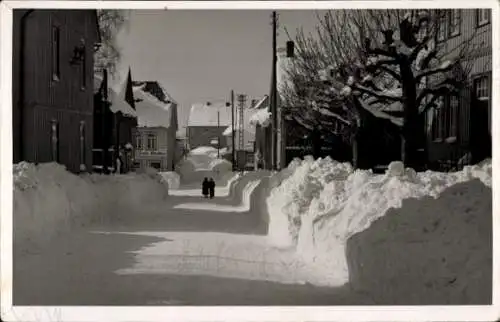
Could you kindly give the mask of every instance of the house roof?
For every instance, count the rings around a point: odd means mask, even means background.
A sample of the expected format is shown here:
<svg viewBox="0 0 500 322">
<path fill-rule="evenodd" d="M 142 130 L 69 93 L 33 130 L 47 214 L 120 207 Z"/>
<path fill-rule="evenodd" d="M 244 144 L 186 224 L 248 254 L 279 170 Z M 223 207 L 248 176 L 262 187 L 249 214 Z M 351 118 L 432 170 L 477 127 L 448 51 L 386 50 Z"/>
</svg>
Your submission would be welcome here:
<svg viewBox="0 0 500 322">
<path fill-rule="evenodd" d="M 188 122 L 188 126 L 217 126 L 226 127 L 232 124 L 231 106 L 226 106 L 226 103 L 222 102 L 218 103 L 213 103 L 209 105 L 204 103 L 193 104 L 190 110 Z"/>
<path fill-rule="evenodd" d="M 108 94 L 107 101 L 111 103 L 109 107 L 110 111 L 116 114 L 119 110 L 124 115 L 131 117 L 136 117 L 137 115 L 135 110 L 123 99 L 120 99 L 117 97 L 124 93 L 119 93 L 114 89 L 108 86 L 107 93 Z M 98 93 L 103 85 L 103 78 L 101 75 L 94 73 L 93 77 L 94 81 L 93 83 L 94 89 L 94 94 Z"/>
<path fill-rule="evenodd" d="M 177 116 L 177 104 L 159 82 L 155 81 L 133 81 L 133 87 L 138 123 L 138 127 L 163 127 L 168 128 L 173 127 L 177 128 L 178 123 Z"/>
</svg>

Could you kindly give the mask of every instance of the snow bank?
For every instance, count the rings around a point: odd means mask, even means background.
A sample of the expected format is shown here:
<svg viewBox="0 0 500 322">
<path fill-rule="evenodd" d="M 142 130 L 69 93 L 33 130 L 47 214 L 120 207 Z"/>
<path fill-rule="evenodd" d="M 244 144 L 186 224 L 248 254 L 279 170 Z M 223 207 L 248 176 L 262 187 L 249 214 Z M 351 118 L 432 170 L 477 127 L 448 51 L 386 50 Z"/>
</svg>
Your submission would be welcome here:
<svg viewBox="0 0 500 322">
<path fill-rule="evenodd" d="M 346 242 L 353 235 L 369 228 L 372 222 L 385 215 L 388 209 L 401 207 L 404 200 L 410 198 L 436 197 L 447 188 L 456 184 L 478 178 L 487 186 L 491 186 L 491 162 L 487 161 L 477 166 L 467 167 L 462 171 L 455 173 L 440 173 L 428 171 L 418 174 L 411 169 L 404 169 L 402 162 L 392 162 L 385 175 L 374 175 L 371 171 L 353 170 L 350 164 L 337 162 L 328 158 L 315 160 L 307 156 L 304 161 L 293 161 L 288 170 L 294 173 L 272 190 L 267 200 L 270 219 L 268 238 L 277 247 L 296 247 L 297 252 L 306 262 L 313 263 L 316 268 L 322 271 L 323 280 L 316 282 L 320 284 L 341 285 L 349 280 L 345 249 Z"/>
<path fill-rule="evenodd" d="M 241 213 L 250 211 L 251 203 L 251 197 L 254 191 L 260 183 L 260 180 L 254 180 L 248 182 L 243 189 L 241 196 L 243 197 L 239 205 L 236 206 L 232 205 L 223 205 L 209 202 L 201 203 L 200 202 L 194 203 L 189 203 L 179 204 L 173 207 L 176 209 L 182 209 L 199 210 L 221 212 L 237 213 Z"/>
<path fill-rule="evenodd" d="M 168 184 L 168 188 L 171 189 L 179 189 L 180 183 L 180 176 L 178 173 L 171 171 L 169 172 L 162 172 L 158 173 L 162 176 L 163 182 L 167 182 Z"/>
<path fill-rule="evenodd" d="M 66 232 L 76 227 L 109 220 L 124 213 L 134 213 L 143 210 L 143 205 L 164 200 L 168 194 L 168 188 L 160 182 L 160 178 L 149 174 L 135 175 L 86 175 L 78 176 L 67 172 L 62 165 L 50 163 L 35 165 L 23 162 L 13 166 L 14 178 L 14 238 L 15 244 L 23 249 L 42 244 L 58 234 Z"/>
<path fill-rule="evenodd" d="M 401 208 L 390 209 L 384 217 L 374 222 L 368 229 L 354 235 L 348 240 L 346 250 L 349 265 L 350 285 L 356 291 L 371 295 L 376 304 L 389 305 L 455 305 L 492 304 L 492 190 L 478 180 L 472 180 L 454 185 L 444 190 L 437 199 L 429 196 L 419 199 L 408 199 L 403 201 Z"/>
<path fill-rule="evenodd" d="M 176 171 L 180 176 L 181 182 L 186 183 L 200 182 L 205 177 L 212 177 L 219 182 L 225 178 L 227 173 L 232 171 L 232 164 L 228 161 L 222 158 L 227 151 L 225 148 L 218 150 L 216 148 L 207 146 L 202 146 L 190 151 L 186 158 L 180 161 L 176 167 Z"/>
<path fill-rule="evenodd" d="M 232 172 L 232 163 L 224 159 L 216 159 L 210 162 L 210 169 L 214 172 L 219 175 L 225 174 L 229 172 Z"/>
</svg>

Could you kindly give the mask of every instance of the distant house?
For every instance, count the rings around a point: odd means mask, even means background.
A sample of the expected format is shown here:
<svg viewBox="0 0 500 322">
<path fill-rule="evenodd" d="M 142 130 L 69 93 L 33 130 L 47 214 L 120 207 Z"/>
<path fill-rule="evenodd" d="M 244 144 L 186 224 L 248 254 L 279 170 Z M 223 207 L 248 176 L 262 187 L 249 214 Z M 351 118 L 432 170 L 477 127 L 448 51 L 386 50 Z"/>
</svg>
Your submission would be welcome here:
<svg viewBox="0 0 500 322">
<path fill-rule="evenodd" d="M 232 148 L 233 130 L 234 130 L 235 161 L 238 168 L 254 169 L 254 159 L 256 131 L 256 124 L 252 121 L 265 103 L 269 101 L 267 95 L 258 100 L 256 99 L 252 99 L 250 106 L 243 109 L 243 127 L 240 127 L 240 108 L 235 109 L 235 127 L 230 125 L 224 130 L 223 135 L 225 137 L 226 147 L 230 157 L 232 156 Z"/>
<path fill-rule="evenodd" d="M 436 41 L 440 45 L 450 49 L 471 39 L 472 44 L 479 45 L 464 64 L 472 63 L 472 69 L 468 78 L 465 82 L 468 86 L 459 97 L 445 97 L 441 103 L 443 108 L 431 110 L 426 116 L 427 152 L 431 166 L 442 170 L 457 169 L 468 163 L 475 163 L 491 156 L 492 143 L 491 138 L 492 50 L 492 16 L 491 9 L 454 9 L 442 11 L 442 19 Z"/>
<path fill-rule="evenodd" d="M 258 113 L 263 116 L 259 117 L 257 113 L 251 123 L 255 126 L 255 150 L 254 148 L 255 164 L 256 168 L 271 169 L 272 165 L 272 128 L 270 120 L 263 122 L 269 114 L 270 106 L 270 100 L 268 95 L 266 95 L 263 100 L 258 103 L 255 107 Z"/>
<path fill-rule="evenodd" d="M 101 41 L 96 10 L 81 10 L 13 9 L 13 146 L 14 162 L 26 161 L 35 163 L 56 162 L 65 165 L 68 170 L 74 172 L 90 171 L 92 164 L 93 123 L 93 56 L 95 45 Z"/>
<path fill-rule="evenodd" d="M 136 110 L 137 112 L 138 125 L 133 134 L 135 139 L 135 149 L 134 164 L 135 168 L 145 168 L 149 167 L 157 169 L 160 171 L 173 171 L 178 155 L 176 135 L 178 127 L 177 104 L 158 81 L 133 81 Z"/>
<path fill-rule="evenodd" d="M 219 102 L 209 103 L 195 104 L 191 106 L 187 127 L 187 134 L 189 149 L 194 149 L 200 146 L 211 146 L 216 147 L 220 145 L 221 148 L 227 146 L 226 137 L 222 134 L 232 122 L 231 107 L 230 103 Z"/>
</svg>

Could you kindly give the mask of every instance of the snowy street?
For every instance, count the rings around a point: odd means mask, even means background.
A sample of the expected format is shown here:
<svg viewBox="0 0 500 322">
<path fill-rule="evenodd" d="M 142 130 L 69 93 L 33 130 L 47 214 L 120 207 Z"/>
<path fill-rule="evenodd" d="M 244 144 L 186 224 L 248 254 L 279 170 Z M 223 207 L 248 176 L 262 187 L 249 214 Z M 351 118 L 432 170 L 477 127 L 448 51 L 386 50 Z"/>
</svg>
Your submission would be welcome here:
<svg viewBox="0 0 500 322">
<path fill-rule="evenodd" d="M 162 211 L 127 214 L 112 222 L 97 224 L 60 236 L 42 249 L 30 249 L 29 253 L 15 252 L 14 303 L 18 305 L 259 305 L 316 305 L 360 303 L 360 298 L 354 299 L 341 289 L 316 287 L 302 283 L 305 275 L 312 274 L 291 250 L 279 250 L 268 245 L 266 237 L 267 224 L 261 201 L 268 182 L 268 172 L 248 174 L 232 187 L 226 187 L 228 191 L 241 192 L 240 196 L 235 195 L 219 196 L 212 200 L 192 195 L 192 191 L 181 189 L 174 191 Z"/>
</svg>

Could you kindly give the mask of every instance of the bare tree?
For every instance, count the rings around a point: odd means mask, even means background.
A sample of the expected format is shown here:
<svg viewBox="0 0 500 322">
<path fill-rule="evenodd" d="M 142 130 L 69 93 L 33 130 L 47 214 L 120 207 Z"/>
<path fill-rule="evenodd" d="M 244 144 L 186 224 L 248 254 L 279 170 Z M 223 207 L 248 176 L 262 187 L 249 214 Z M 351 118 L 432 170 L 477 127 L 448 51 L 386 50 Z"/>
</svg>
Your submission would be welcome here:
<svg viewBox="0 0 500 322">
<path fill-rule="evenodd" d="M 425 139 L 424 121 L 426 113 L 433 108 L 439 108 L 443 97 L 450 95 L 457 95 L 468 85 L 466 80 L 473 62 L 471 58 L 476 50 L 482 46 L 475 31 L 459 44 L 452 46 L 445 42 L 435 44 L 444 23 L 450 23 L 457 14 L 462 14 L 464 10 L 435 10 L 431 11 L 413 10 L 339 10 L 330 12 L 323 17 L 318 17 L 319 24 L 316 37 L 299 32 L 295 39 L 298 50 L 293 66 L 288 72 L 294 88 L 285 90 L 290 106 L 296 106 L 289 112 L 311 126 L 328 125 L 329 116 L 344 125 L 344 132 L 348 132 L 355 156 L 356 135 L 368 112 L 378 118 L 386 119 L 400 127 L 402 140 L 401 157 L 407 166 L 418 167 L 419 148 L 423 146 Z M 314 102 L 320 103 L 320 120 L 315 121 Z M 319 73 L 329 81 L 319 86 L 314 74 Z"/>
<path fill-rule="evenodd" d="M 348 96 L 357 96 L 362 107 L 373 112 L 383 112 L 389 110 L 402 112 L 402 118 L 389 117 L 392 121 L 401 126 L 401 135 L 402 139 L 401 156 L 404 163 L 411 167 L 418 167 L 421 162 L 418 150 L 424 147 L 425 137 L 424 121 L 426 113 L 433 108 L 437 108 L 443 97 L 453 95 L 458 96 L 465 87 L 472 64 L 471 56 L 482 44 L 473 41 L 477 35 L 475 31 L 462 42 L 453 47 L 446 43 L 436 44 L 437 36 L 446 23 L 454 23 L 453 15 L 461 14 L 464 10 L 438 10 L 434 11 L 422 10 L 366 10 L 356 11 L 350 16 L 360 35 L 362 53 L 360 62 L 347 78 L 343 92 Z M 455 23 L 461 23 L 458 18 Z"/>
<path fill-rule="evenodd" d="M 116 37 L 119 32 L 127 23 L 127 19 L 126 12 L 122 10 L 113 10 L 97 10 L 99 27 L 101 38 L 101 44 L 99 49 L 95 53 L 94 59 L 95 63 L 95 68 L 98 70 L 107 69 L 111 75 L 115 75 L 117 66 L 121 58 L 121 53 L 116 41 Z"/>
<path fill-rule="evenodd" d="M 296 44 L 296 54 L 293 62 L 286 71 L 291 85 L 280 90 L 285 99 L 286 115 L 313 133 L 319 132 L 316 137 L 322 134 L 332 134 L 343 137 L 344 141 L 352 146 L 353 166 L 357 165 L 357 138 L 363 113 L 356 101 L 357 97 L 346 97 L 342 92 L 344 85 L 344 75 L 349 74 L 359 52 L 357 47 L 359 41 L 355 34 L 343 27 L 348 17 L 334 17 L 334 12 L 329 12 L 323 17 L 317 17 L 319 23 L 315 34 L 305 35 L 302 30 L 298 30 L 294 40 Z"/>
</svg>

